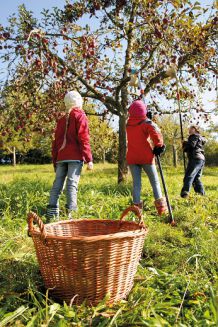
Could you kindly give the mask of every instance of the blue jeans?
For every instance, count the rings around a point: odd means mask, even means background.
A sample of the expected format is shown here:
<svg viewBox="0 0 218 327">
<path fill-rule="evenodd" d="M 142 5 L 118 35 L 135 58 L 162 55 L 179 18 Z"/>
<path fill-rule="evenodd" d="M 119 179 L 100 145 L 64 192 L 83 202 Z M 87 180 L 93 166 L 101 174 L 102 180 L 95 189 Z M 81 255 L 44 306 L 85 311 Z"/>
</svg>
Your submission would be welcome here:
<svg viewBox="0 0 218 327">
<path fill-rule="evenodd" d="M 66 208 L 70 210 L 77 210 L 77 197 L 78 185 L 83 164 L 83 162 L 81 161 L 76 161 L 72 162 L 58 162 L 56 168 L 56 175 L 52 188 L 50 192 L 49 205 L 50 208 L 59 208 L 59 198 L 61 193 L 65 186 L 65 179 L 66 181 Z"/>
<path fill-rule="evenodd" d="M 132 164 L 130 165 L 129 165 L 133 180 L 133 202 L 136 204 L 140 203 L 141 185 L 141 175 L 142 169 L 145 171 L 149 179 L 150 183 L 152 187 L 155 200 L 161 198 L 162 198 L 162 193 L 159 181 L 157 170 L 155 165 L 153 164 L 144 164 L 142 165 Z"/>
<path fill-rule="evenodd" d="M 183 186 L 181 193 L 181 194 L 185 192 L 188 193 L 189 193 L 190 190 L 192 185 L 193 185 L 195 192 L 204 195 L 205 193 L 203 185 L 200 179 L 202 174 L 203 169 L 205 162 L 204 160 L 200 159 L 190 159 L 187 166 L 184 179 L 183 182 L 184 183 Z"/>
</svg>

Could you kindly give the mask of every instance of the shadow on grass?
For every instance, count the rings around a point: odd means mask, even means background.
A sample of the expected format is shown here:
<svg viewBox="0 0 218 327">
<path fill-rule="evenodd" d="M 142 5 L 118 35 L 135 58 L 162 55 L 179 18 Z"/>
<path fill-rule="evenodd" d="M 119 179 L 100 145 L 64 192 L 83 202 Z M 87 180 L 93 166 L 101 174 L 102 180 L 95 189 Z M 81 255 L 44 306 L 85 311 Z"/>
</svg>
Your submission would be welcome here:
<svg viewBox="0 0 218 327">
<path fill-rule="evenodd" d="M 207 190 L 212 191 L 217 191 L 218 190 L 218 186 L 214 185 L 215 186 L 210 185 L 206 185 L 205 188 L 206 192 Z"/>
<path fill-rule="evenodd" d="M 127 196 L 131 194 L 131 186 L 130 184 L 118 185 L 115 183 L 113 184 L 99 185 L 95 185 L 94 189 L 93 186 L 93 184 L 83 184 L 80 186 L 79 187 L 79 193 L 84 194 L 86 193 L 95 190 L 93 191 L 99 192 L 106 196 L 109 196 L 114 195 L 114 196 L 118 195 Z"/>
<path fill-rule="evenodd" d="M 5 169 L 0 170 L 0 174 L 1 173 L 5 175 L 18 174 L 26 175 L 25 174 L 29 173 L 33 174 L 36 173 L 34 174 L 41 173 L 39 174 L 44 173 L 50 173 L 48 174 L 52 173 L 52 170 L 47 168 L 46 170 L 46 168 L 42 169 L 32 169 L 34 168 L 30 169 L 21 170 L 14 168 L 10 168 L 12 169 L 7 169 L 3 170 Z M 41 168 L 40 165 L 39 168 Z"/>
<path fill-rule="evenodd" d="M 13 259 L 5 259 L 0 261 L 0 292 L 3 297 L 1 301 L 5 301 L 8 296 L 17 296 L 21 295 L 27 291 L 30 285 L 34 285 L 38 288 L 43 289 L 43 284 L 39 269 L 38 264 L 33 262 L 27 262 L 19 260 Z"/>
<path fill-rule="evenodd" d="M 213 172 L 211 167 L 210 169 L 206 168 L 205 168 L 203 172 L 203 176 L 212 176 L 217 177 L 218 175 L 218 168 L 217 170 L 218 167 L 213 167 L 215 168 Z"/>
<path fill-rule="evenodd" d="M 110 168 L 102 167 L 101 169 L 100 167 L 98 168 L 97 166 L 96 171 L 98 172 L 102 172 L 100 171 L 105 172 L 103 173 L 107 176 L 110 174 L 116 176 L 117 176 L 117 169 L 116 167 Z M 95 170 L 93 170 L 93 174 L 95 174 Z"/>
</svg>

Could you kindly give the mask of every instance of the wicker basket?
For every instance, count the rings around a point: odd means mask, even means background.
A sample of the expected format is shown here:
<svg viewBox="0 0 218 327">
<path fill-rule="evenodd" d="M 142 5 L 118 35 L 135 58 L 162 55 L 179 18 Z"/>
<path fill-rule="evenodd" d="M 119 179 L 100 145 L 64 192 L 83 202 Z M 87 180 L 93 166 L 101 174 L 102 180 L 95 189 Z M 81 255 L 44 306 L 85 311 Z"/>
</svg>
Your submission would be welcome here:
<svg viewBox="0 0 218 327">
<path fill-rule="evenodd" d="M 135 207 L 129 207 L 123 213 L 119 221 L 107 220 L 91 220 L 86 219 L 61 221 L 44 225 L 41 219 L 34 213 L 29 213 L 28 218 L 28 233 L 33 239 L 41 272 L 46 288 L 50 289 L 50 293 L 54 297 L 66 301 L 68 304 L 73 303 L 81 304 L 85 299 L 87 304 L 91 305 L 95 305 L 107 295 L 109 295 L 108 303 L 112 303 L 126 297 L 130 291 L 133 285 L 133 281 L 141 254 L 147 230 L 142 221 L 140 211 Z M 138 224 L 137 222 L 122 221 L 129 211 L 133 211 L 139 219 Z M 37 223 L 38 227 L 32 224 Z"/>
</svg>

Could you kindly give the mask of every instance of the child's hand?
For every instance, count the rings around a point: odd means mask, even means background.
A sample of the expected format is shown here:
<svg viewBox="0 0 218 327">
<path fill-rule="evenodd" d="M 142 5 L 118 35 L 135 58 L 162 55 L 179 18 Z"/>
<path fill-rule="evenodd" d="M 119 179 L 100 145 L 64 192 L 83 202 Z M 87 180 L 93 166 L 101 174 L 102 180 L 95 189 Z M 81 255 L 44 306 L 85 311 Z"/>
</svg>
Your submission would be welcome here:
<svg viewBox="0 0 218 327">
<path fill-rule="evenodd" d="M 153 154 L 157 156 L 161 156 L 165 151 L 166 147 L 165 145 L 161 146 L 158 146 L 154 147 L 153 152 Z"/>
<path fill-rule="evenodd" d="M 90 170 L 94 169 L 93 168 L 93 162 L 89 162 L 87 165 L 87 169 Z"/>
<path fill-rule="evenodd" d="M 185 148 L 188 142 L 186 141 L 182 141 L 182 148 Z"/>
</svg>

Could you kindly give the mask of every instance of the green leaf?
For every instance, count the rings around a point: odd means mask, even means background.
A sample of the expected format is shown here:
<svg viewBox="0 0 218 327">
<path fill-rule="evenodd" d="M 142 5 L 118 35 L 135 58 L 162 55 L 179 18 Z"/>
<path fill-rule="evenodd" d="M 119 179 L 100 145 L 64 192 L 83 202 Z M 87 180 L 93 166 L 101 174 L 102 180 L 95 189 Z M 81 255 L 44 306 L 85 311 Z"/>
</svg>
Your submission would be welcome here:
<svg viewBox="0 0 218 327">
<path fill-rule="evenodd" d="M 52 304 L 49 308 L 49 314 L 51 315 L 57 312 L 60 308 L 60 304 L 56 303 Z"/>
<path fill-rule="evenodd" d="M 16 319 L 25 312 L 28 308 L 29 307 L 22 306 L 18 308 L 18 309 L 11 313 L 6 314 L 4 319 L 1 321 L 0 322 L 0 327 L 2 327 L 7 326 L 10 322 L 10 324 L 14 322 L 15 320 Z"/>
</svg>

